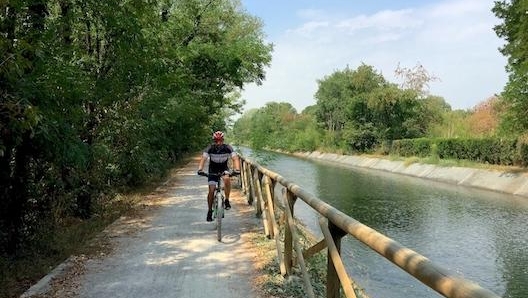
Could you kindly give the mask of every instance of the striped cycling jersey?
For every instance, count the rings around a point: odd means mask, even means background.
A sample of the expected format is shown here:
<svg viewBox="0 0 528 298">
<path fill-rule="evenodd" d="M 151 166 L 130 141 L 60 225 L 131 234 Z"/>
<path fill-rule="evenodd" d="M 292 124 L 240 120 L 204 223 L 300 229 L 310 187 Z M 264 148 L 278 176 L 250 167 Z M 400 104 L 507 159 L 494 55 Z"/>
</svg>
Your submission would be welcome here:
<svg viewBox="0 0 528 298">
<path fill-rule="evenodd" d="M 229 157 L 236 156 L 236 153 L 230 145 L 226 144 L 217 145 L 215 144 L 211 144 L 204 150 L 203 155 L 204 157 L 209 158 L 209 173 L 221 173 L 224 171 L 228 170 L 228 161 Z"/>
</svg>

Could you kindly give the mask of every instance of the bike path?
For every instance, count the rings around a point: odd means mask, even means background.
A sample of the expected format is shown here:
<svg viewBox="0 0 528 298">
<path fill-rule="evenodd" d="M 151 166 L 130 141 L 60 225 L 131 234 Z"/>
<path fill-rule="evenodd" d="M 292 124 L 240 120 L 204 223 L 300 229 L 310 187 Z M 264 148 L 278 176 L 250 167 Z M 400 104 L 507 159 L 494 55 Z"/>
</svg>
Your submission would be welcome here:
<svg viewBox="0 0 528 298">
<path fill-rule="evenodd" d="M 134 216 L 121 218 L 105 230 L 102 237 L 112 249 L 108 252 L 102 253 L 95 257 L 73 256 L 28 291 L 22 297 L 152 297 L 186 297 L 190 298 L 231 297 L 260 297 L 252 286 L 252 280 L 256 274 L 253 264 L 255 256 L 244 236 L 245 232 L 257 228 L 259 223 L 252 208 L 237 190 L 233 189 L 231 197 L 232 209 L 227 211 L 222 224 L 223 237 L 221 242 L 217 241 L 214 223 L 206 222 L 206 205 L 207 183 L 205 178 L 196 175 L 198 159 L 194 159 L 186 165 L 176 171 L 168 181 L 155 192 L 146 197 L 145 210 Z"/>
</svg>

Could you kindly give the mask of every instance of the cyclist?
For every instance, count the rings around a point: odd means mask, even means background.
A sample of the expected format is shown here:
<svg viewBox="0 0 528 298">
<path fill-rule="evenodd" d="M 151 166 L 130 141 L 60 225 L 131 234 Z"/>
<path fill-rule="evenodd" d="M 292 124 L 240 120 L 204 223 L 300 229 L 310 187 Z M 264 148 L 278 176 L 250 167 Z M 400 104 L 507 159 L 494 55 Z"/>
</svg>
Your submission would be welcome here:
<svg viewBox="0 0 528 298">
<path fill-rule="evenodd" d="M 225 209 L 227 210 L 231 208 L 229 198 L 231 187 L 229 175 L 228 161 L 230 157 L 233 161 L 235 175 L 240 174 L 240 163 L 238 157 L 238 155 L 229 144 L 224 144 L 224 133 L 221 131 L 217 131 L 212 134 L 213 143 L 204 149 L 198 168 L 198 174 L 202 174 L 205 163 L 209 158 L 209 167 L 208 171 L 212 174 L 223 173 L 222 179 L 224 179 L 225 201 Z M 208 210 L 206 220 L 208 221 L 212 221 L 212 211 L 213 197 L 217 182 L 220 177 L 216 176 L 209 176 L 208 181 L 209 189 L 207 198 Z"/>
</svg>

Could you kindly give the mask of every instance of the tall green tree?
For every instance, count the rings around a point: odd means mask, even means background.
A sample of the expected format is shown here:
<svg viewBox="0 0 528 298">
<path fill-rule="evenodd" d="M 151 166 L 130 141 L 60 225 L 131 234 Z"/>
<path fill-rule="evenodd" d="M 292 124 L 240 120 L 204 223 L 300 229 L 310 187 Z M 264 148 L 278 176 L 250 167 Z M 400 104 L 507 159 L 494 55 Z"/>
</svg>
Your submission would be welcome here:
<svg viewBox="0 0 528 298">
<path fill-rule="evenodd" d="M 290 103 L 282 102 L 270 102 L 261 108 L 251 110 L 243 114 L 241 118 L 237 120 L 234 126 L 234 133 L 238 142 L 256 148 L 270 148 L 291 151 L 312 151 L 320 147 L 321 135 L 313 110 L 312 112 L 307 111 L 299 115 Z"/>
<path fill-rule="evenodd" d="M 425 135 L 434 116 L 427 103 L 423 98 L 421 91 L 409 88 L 401 89 L 395 84 L 389 82 L 371 66 L 363 64 L 354 70 L 347 68 L 342 71 L 337 71 L 319 82 L 319 88 L 316 94 L 317 102 L 316 116 L 327 131 L 326 145 L 332 145 L 331 143 L 342 149 L 351 146 L 356 150 L 370 150 L 383 140 L 388 140 L 417 137 Z"/>
<path fill-rule="evenodd" d="M 318 89 L 315 95 L 317 102 L 317 119 L 323 123 L 325 128 L 330 131 L 341 130 L 350 118 L 345 111 L 347 108 L 353 110 L 358 115 L 365 111 L 365 104 L 363 95 L 373 90 L 386 83 L 385 79 L 370 66 L 363 64 L 354 70 L 347 67 L 344 70 L 336 71 L 330 75 L 318 81 Z M 368 121 L 366 118 L 362 121 Z"/>
<path fill-rule="evenodd" d="M 296 111 L 290 103 L 282 102 L 269 102 L 263 107 L 259 109 L 254 115 L 251 122 L 252 126 L 252 142 L 256 148 L 269 147 L 279 149 L 286 149 L 288 140 L 286 136 L 290 131 L 290 125 L 297 115 Z"/>
<path fill-rule="evenodd" d="M 527 15 L 528 7 L 528 1 L 524 0 L 513 0 L 509 1 L 496 1 L 492 10 L 499 19 L 502 19 L 502 23 L 494 27 L 496 34 L 505 40 L 505 44 L 500 50 L 503 55 L 507 57 L 508 61 L 506 69 L 509 74 L 509 79 L 502 94 L 503 103 L 505 107 L 505 113 L 502 118 L 501 123 L 502 128 L 507 132 L 515 134 L 524 133 L 528 131 L 528 38 L 528 19 Z"/>
<path fill-rule="evenodd" d="M 368 110 L 371 115 L 369 123 L 375 128 L 381 138 L 385 140 L 392 140 L 404 138 L 411 138 L 423 136 L 427 128 L 426 123 L 421 121 L 420 117 L 422 109 L 422 102 L 418 101 L 416 92 L 410 89 L 404 90 L 399 89 L 396 85 L 388 85 L 382 88 L 376 88 L 368 95 L 366 103 Z M 354 117 L 360 117 L 359 114 Z"/>
<path fill-rule="evenodd" d="M 254 116 L 259 110 L 255 108 L 247 111 L 242 114 L 241 117 L 236 120 L 233 126 L 233 133 L 236 143 L 241 144 L 248 146 L 253 146 L 252 141 L 252 120 Z"/>
</svg>

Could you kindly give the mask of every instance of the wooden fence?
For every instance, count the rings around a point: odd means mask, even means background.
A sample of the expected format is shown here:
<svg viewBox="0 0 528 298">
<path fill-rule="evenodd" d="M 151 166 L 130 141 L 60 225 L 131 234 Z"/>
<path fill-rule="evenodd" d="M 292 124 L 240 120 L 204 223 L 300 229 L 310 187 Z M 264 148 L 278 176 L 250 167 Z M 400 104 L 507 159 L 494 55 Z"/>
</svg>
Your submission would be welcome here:
<svg viewBox="0 0 528 298">
<path fill-rule="evenodd" d="M 430 288 L 446 297 L 455 298 L 500 298 L 496 294 L 481 287 L 476 283 L 454 276 L 446 270 L 435 264 L 425 257 L 404 246 L 336 209 L 276 173 L 265 168 L 245 157 L 241 156 L 242 173 L 241 177 L 242 189 L 246 195 L 250 204 L 254 204 L 257 214 L 262 220 L 264 232 L 268 238 L 275 240 L 280 270 L 283 276 L 291 275 L 293 266 L 298 266 L 302 273 L 305 293 L 307 297 L 315 297 L 305 260 L 311 257 L 316 253 L 326 248 L 328 256 L 326 298 L 340 298 L 342 291 L 347 298 L 356 297 L 352 281 L 347 272 L 340 256 L 341 239 L 345 236 L 350 235 L 354 237 L 382 256 L 408 273 Z M 319 225 L 324 238 L 308 249 L 303 249 L 299 240 L 298 228 L 294 220 L 294 212 L 295 202 L 299 199 L 303 201 L 320 215 Z M 278 182 L 283 187 L 283 191 L 279 194 L 274 193 Z M 281 240 L 279 224 L 283 224 L 284 232 Z"/>
</svg>

